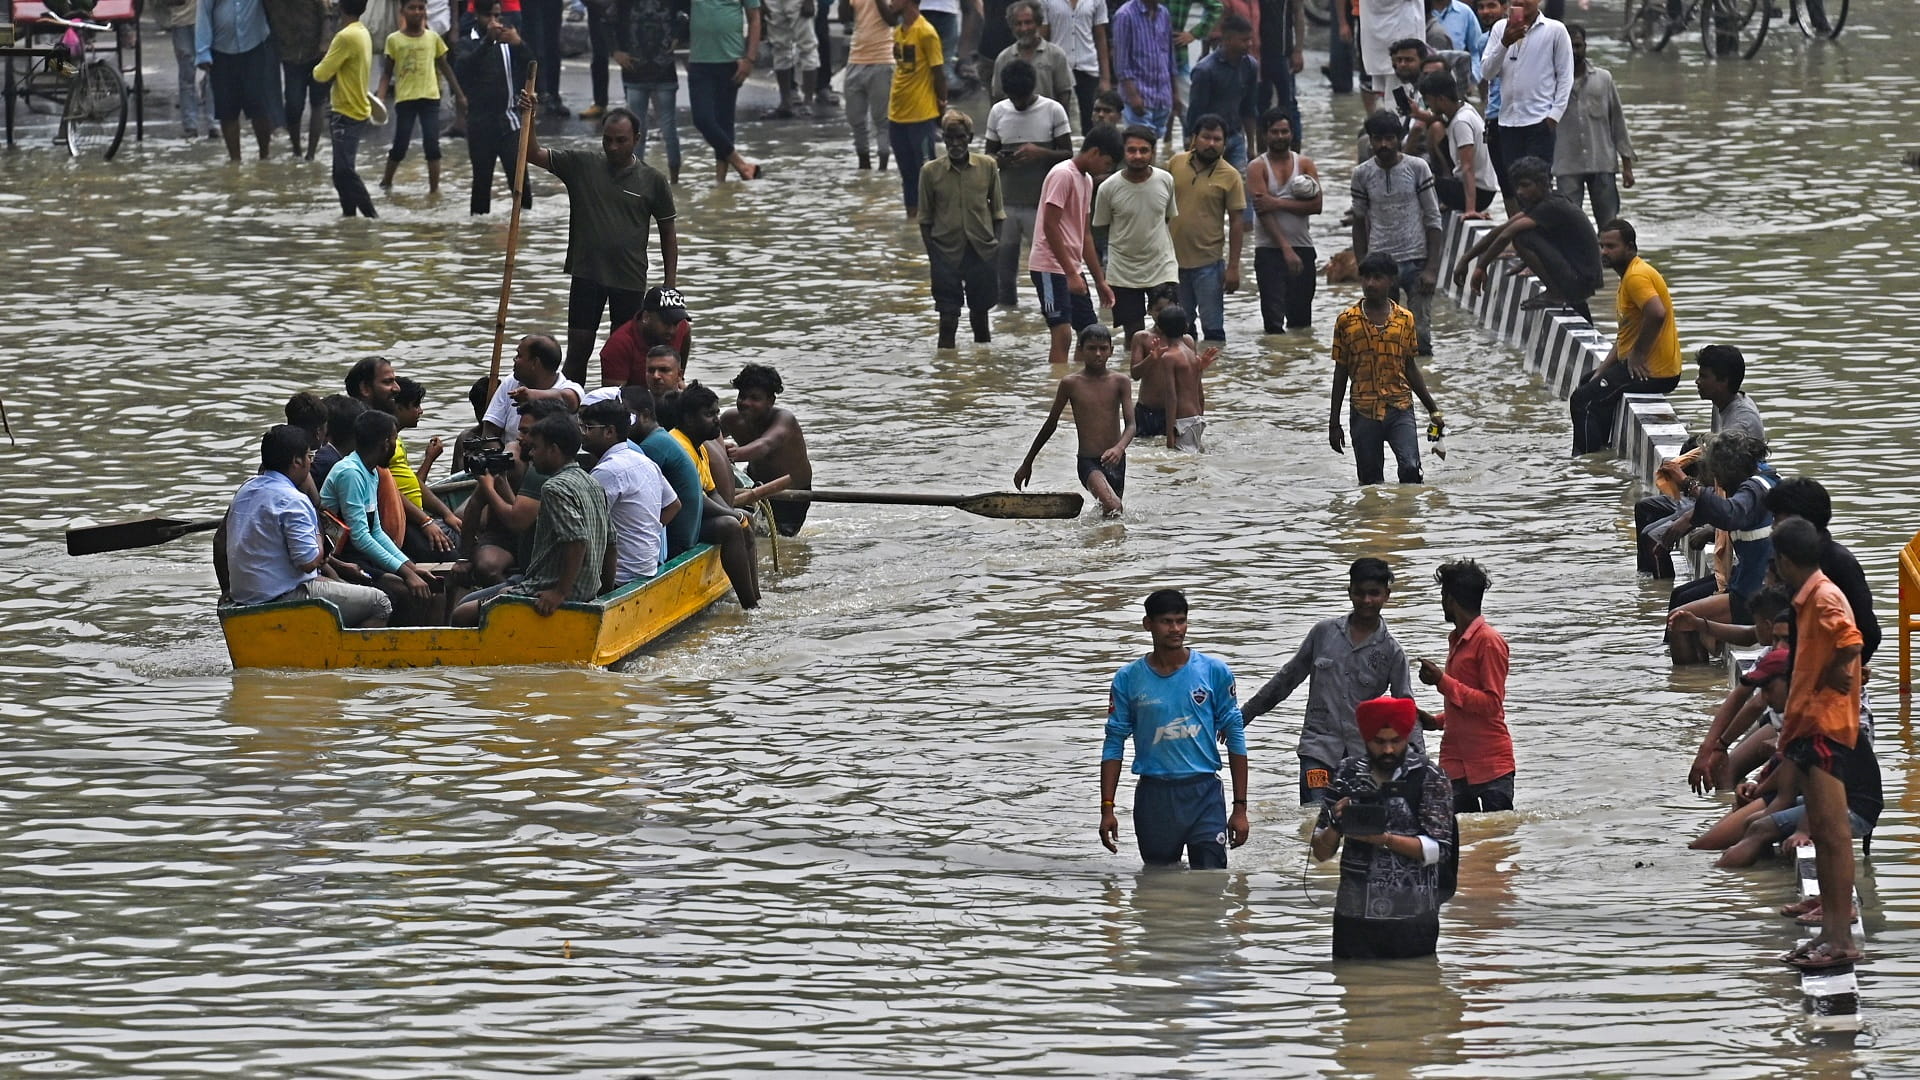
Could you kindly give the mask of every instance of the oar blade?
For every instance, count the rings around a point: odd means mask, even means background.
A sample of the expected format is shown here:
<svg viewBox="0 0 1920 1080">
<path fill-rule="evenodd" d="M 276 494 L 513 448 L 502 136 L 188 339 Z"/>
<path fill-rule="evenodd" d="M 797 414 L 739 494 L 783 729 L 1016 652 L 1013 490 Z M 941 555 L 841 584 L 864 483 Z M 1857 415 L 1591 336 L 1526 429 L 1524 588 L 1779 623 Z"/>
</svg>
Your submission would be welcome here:
<svg viewBox="0 0 1920 1080">
<path fill-rule="evenodd" d="M 1012 519 L 1070 519 L 1079 516 L 1085 501 L 1079 493 L 991 492 L 964 498 L 955 504 L 960 509 L 983 517 Z"/>
<path fill-rule="evenodd" d="M 214 519 L 190 522 L 160 518 L 150 518 L 137 521 L 69 530 L 66 534 L 67 551 L 71 557 L 160 545 L 190 532 L 206 531 L 217 527 L 221 521 Z"/>
</svg>

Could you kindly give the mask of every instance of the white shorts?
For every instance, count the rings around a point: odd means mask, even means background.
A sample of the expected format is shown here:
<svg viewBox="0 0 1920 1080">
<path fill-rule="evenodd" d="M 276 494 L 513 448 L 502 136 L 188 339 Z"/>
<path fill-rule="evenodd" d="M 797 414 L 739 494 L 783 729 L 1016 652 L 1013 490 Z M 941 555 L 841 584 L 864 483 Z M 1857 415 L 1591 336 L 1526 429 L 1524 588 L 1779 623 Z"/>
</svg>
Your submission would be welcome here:
<svg viewBox="0 0 1920 1080">
<path fill-rule="evenodd" d="M 1206 425 L 1205 416 L 1191 416 L 1178 419 L 1173 424 L 1174 448 L 1199 453 L 1204 453 L 1203 437 Z"/>
</svg>

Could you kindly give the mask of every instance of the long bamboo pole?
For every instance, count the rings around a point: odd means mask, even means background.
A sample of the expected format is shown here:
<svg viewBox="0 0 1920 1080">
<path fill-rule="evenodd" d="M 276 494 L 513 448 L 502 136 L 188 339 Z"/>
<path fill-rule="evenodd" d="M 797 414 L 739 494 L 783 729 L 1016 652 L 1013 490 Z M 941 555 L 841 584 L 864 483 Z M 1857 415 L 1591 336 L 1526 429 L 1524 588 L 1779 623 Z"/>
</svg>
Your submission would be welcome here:
<svg viewBox="0 0 1920 1080">
<path fill-rule="evenodd" d="M 511 195 L 512 204 L 503 275 L 496 317 L 487 397 L 490 401 L 498 390 L 506 327 L 506 321 L 516 256 L 526 178 L 535 114 L 535 103 L 529 103 L 522 118 L 519 152 Z M 530 62 L 524 94 L 532 97 L 535 93 L 537 62 Z"/>
</svg>

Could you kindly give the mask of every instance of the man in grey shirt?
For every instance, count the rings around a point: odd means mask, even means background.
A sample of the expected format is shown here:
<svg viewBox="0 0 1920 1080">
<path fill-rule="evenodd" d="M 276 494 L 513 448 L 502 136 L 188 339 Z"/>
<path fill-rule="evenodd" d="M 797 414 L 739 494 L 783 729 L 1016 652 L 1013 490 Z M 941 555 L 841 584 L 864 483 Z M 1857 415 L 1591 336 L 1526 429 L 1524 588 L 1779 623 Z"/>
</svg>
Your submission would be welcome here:
<svg viewBox="0 0 1920 1080">
<path fill-rule="evenodd" d="M 1065 51 L 1042 35 L 1044 19 L 1038 0 L 1015 0 L 1006 8 L 1006 19 L 1017 40 L 999 53 L 993 65 L 991 84 L 991 97 L 995 103 L 1010 96 L 1002 84 L 1002 74 L 1007 64 L 1016 59 L 1026 60 L 1034 68 L 1036 93 L 1061 103 L 1071 117 L 1074 110 L 1074 78 L 1072 65 Z"/>
<path fill-rule="evenodd" d="M 1697 375 L 1695 382 L 1698 395 L 1712 406 L 1709 434 L 1740 433 L 1764 443 L 1767 435 L 1762 416 L 1750 397 L 1742 391 L 1746 364 L 1742 353 L 1734 346 L 1717 344 L 1704 347 L 1696 356 Z M 1636 502 L 1635 515 L 1639 571 L 1660 580 L 1675 576 L 1670 549 L 1691 527 L 1692 500 L 1656 493 Z M 1686 464 L 1697 451 L 1678 459 Z"/>
<path fill-rule="evenodd" d="M 1242 707 L 1247 722 L 1267 713 L 1310 677 L 1309 693 L 1298 746 L 1301 806 L 1323 801 L 1335 766 L 1345 758 L 1366 756 L 1366 745 L 1354 723 L 1357 704 L 1383 695 L 1411 698 L 1408 658 L 1379 613 L 1391 594 L 1392 572 L 1384 561 L 1366 556 L 1351 563 L 1349 593 L 1353 607 L 1349 615 L 1323 620 L 1311 629 L 1293 658 Z M 1410 745 L 1424 753 L 1422 734 L 1415 730 Z"/>
<path fill-rule="evenodd" d="M 1424 160 L 1403 154 L 1401 122 L 1391 113 L 1379 110 L 1368 118 L 1364 127 L 1373 156 L 1356 167 L 1351 180 L 1353 252 L 1358 261 L 1376 251 L 1392 256 L 1399 268 L 1397 296 L 1415 317 L 1419 355 L 1431 357 L 1430 308 L 1440 266 L 1441 216 L 1431 169 Z"/>
</svg>

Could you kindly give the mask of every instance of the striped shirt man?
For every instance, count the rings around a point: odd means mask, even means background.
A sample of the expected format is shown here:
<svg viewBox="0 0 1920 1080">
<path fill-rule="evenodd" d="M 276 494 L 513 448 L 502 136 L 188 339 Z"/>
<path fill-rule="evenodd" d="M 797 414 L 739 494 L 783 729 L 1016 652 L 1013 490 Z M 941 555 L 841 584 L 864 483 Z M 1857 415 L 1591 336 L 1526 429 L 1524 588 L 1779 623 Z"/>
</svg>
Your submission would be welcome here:
<svg viewBox="0 0 1920 1080">
<path fill-rule="evenodd" d="M 1131 107 L 1131 92 L 1138 92 L 1145 113 L 1163 115 L 1171 111 L 1173 92 L 1172 24 L 1169 10 L 1155 0 L 1128 0 L 1113 17 L 1114 57 L 1114 79 L 1120 84 L 1122 96 Z"/>
</svg>

